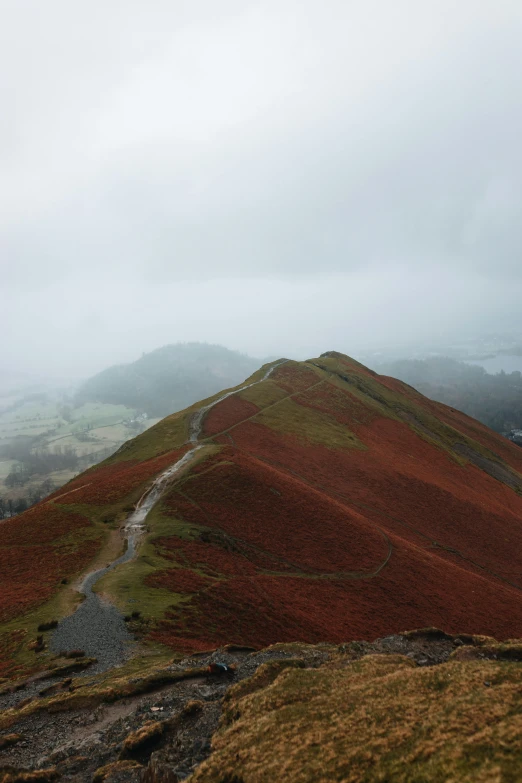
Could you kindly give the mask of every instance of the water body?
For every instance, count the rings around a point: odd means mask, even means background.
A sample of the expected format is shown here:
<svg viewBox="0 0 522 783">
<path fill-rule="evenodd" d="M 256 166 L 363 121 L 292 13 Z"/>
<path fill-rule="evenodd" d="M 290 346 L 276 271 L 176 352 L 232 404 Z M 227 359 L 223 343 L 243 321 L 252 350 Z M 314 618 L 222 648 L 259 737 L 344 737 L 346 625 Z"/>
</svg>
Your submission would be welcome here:
<svg viewBox="0 0 522 783">
<path fill-rule="evenodd" d="M 522 372 L 522 356 L 508 355 L 502 355 L 500 354 L 492 358 L 476 360 L 466 360 L 466 363 L 481 366 L 490 374 L 495 374 L 499 373 L 503 370 L 505 373 L 509 374 L 515 371 Z"/>
<path fill-rule="evenodd" d="M 131 653 L 132 636 L 129 632 L 122 616 L 116 608 L 93 591 L 93 587 L 103 576 L 118 566 L 129 561 L 135 556 L 139 539 L 145 528 L 145 521 L 150 511 L 158 501 L 173 478 L 177 474 L 192 460 L 202 444 L 198 443 L 202 429 L 204 417 L 213 406 L 233 395 L 257 384 L 268 378 L 275 368 L 288 360 L 283 360 L 269 367 L 261 379 L 224 394 L 211 403 L 201 408 L 193 415 L 189 425 L 189 443 L 191 447 L 183 457 L 160 474 L 142 497 L 126 521 L 124 531 L 127 547 L 125 553 L 106 567 L 88 575 L 81 585 L 80 592 L 86 597 L 75 613 L 62 620 L 51 638 L 50 647 L 52 651 L 57 653 L 63 650 L 82 649 L 87 656 L 97 658 L 98 664 L 89 671 L 104 671 L 117 665 L 127 659 Z"/>
</svg>

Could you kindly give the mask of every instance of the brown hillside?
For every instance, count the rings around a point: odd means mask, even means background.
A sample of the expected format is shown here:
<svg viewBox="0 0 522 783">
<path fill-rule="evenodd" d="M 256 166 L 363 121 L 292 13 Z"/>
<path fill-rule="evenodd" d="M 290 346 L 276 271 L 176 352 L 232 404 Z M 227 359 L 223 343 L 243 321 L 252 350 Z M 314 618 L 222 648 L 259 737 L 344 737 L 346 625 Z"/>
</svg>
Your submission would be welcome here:
<svg viewBox="0 0 522 783">
<path fill-rule="evenodd" d="M 357 638 L 370 639 L 410 627 L 439 626 L 450 632 L 484 633 L 501 639 L 522 636 L 522 451 L 469 417 L 429 400 L 398 380 L 379 376 L 341 354 L 330 353 L 310 362 L 285 362 L 267 378 L 220 401 L 205 414 L 197 457 L 175 480 L 146 520 L 150 531 L 135 560 L 105 576 L 100 589 L 113 595 L 120 608 L 141 610 L 143 635 L 178 650 L 198 650 L 230 642 L 260 646 L 282 641 L 339 642 Z M 120 523 L 154 477 L 186 452 L 191 419 L 198 406 L 167 418 L 122 448 L 114 458 L 74 480 L 49 501 L 38 506 L 38 515 L 60 513 L 60 542 L 70 541 L 75 524 L 80 532 L 91 523 L 90 545 Z M 3 523 L 0 554 L 9 564 L 10 547 L 16 547 L 16 563 L 23 564 L 39 542 L 21 544 Z M 53 579 L 46 570 L 44 591 L 37 568 L 31 578 L 35 606 L 60 586 L 63 569 Z M 29 525 L 31 511 L 16 520 L 16 525 Z M 85 565 L 77 558 L 69 570 L 78 570 Z M 55 545 L 45 537 L 42 554 Z M 8 577 L 3 570 L 0 576 L 1 589 Z M 4 627 L 12 635 L 16 625 Z"/>
</svg>

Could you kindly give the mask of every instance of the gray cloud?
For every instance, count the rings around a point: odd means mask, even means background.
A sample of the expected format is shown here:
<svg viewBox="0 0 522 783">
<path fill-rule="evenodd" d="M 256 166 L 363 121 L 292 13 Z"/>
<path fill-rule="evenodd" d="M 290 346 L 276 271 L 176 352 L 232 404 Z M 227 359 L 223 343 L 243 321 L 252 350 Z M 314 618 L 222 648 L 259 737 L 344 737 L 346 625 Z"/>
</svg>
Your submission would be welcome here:
<svg viewBox="0 0 522 783">
<path fill-rule="evenodd" d="M 82 372 L 176 339 L 209 339 L 260 354 L 283 351 L 309 354 L 333 346 L 344 350 L 414 333 L 424 337 L 441 328 L 460 329 L 492 323 L 509 307 L 514 312 L 521 287 L 522 105 L 518 98 L 522 64 L 520 3 L 505 0 L 475 2 L 303 0 L 202 1 L 80 0 L 4 0 L 0 30 L 0 88 L 4 108 L 0 131 L 0 255 L 6 300 L 4 314 L 12 335 L 5 362 L 43 362 Z M 45 353 L 58 342 L 60 356 Z"/>
</svg>

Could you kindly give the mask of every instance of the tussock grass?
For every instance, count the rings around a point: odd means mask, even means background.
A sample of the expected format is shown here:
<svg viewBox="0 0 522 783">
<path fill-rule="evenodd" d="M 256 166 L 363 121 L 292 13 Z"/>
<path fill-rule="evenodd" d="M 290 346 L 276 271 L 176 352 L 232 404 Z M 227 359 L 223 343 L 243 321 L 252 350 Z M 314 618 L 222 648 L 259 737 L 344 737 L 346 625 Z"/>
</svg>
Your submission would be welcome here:
<svg viewBox="0 0 522 783">
<path fill-rule="evenodd" d="M 0 769 L 0 783 L 51 783 L 61 777 L 55 767 L 48 769 L 25 771 L 12 768 Z"/>
<path fill-rule="evenodd" d="M 305 662 L 301 659 L 294 658 L 292 659 L 285 659 L 273 660 L 263 664 L 257 669 L 254 675 L 238 683 L 230 688 L 225 695 L 224 700 L 224 708 L 222 720 L 222 725 L 230 724 L 238 718 L 237 706 L 237 702 L 244 697 L 254 693 L 265 688 L 273 682 L 285 669 L 292 668 L 305 668 Z"/>
<path fill-rule="evenodd" d="M 125 755 L 132 755 L 142 751 L 145 747 L 149 747 L 159 741 L 165 730 L 165 722 L 149 721 L 135 731 L 128 734 L 123 743 L 123 749 L 122 753 Z"/>
<path fill-rule="evenodd" d="M 12 708 L 0 713 L 0 730 L 4 730 L 35 713 L 45 711 L 51 713 L 82 709 L 90 709 L 102 703 L 111 703 L 124 699 L 152 692 L 164 686 L 188 679 L 207 676 L 207 668 L 192 668 L 179 671 L 162 668 L 154 668 L 140 676 L 130 671 L 109 677 L 105 680 L 75 680 L 71 685 L 69 691 L 31 702 L 17 708 Z M 146 664 L 142 660 L 134 663 L 136 670 L 145 670 Z"/>
<path fill-rule="evenodd" d="M 462 661 L 487 659 L 491 660 L 510 661 L 522 661 L 522 644 L 505 644 L 496 642 L 491 644 L 485 643 L 479 646 L 466 645 L 458 648 L 451 654 L 451 659 Z"/>
<path fill-rule="evenodd" d="M 271 783 L 278 779 L 302 783 L 360 783 L 382 783 L 387 780 L 396 783 L 486 783 L 519 781 L 522 767 L 522 668 L 521 664 L 492 661 L 453 661 L 434 667 L 419 667 L 403 656 L 369 656 L 340 668 L 328 664 L 318 669 L 286 668 L 266 686 L 248 693 L 248 685 L 230 692 L 227 707 L 227 717 L 213 741 L 213 753 L 190 778 L 190 783 L 220 783 L 239 779 L 245 783 Z"/>
<path fill-rule="evenodd" d="M 93 776 L 93 783 L 102 783 L 114 776 L 119 779 L 122 779 L 122 776 L 131 771 L 142 769 L 142 765 L 133 760 L 120 760 L 106 765 L 97 769 Z"/>
</svg>

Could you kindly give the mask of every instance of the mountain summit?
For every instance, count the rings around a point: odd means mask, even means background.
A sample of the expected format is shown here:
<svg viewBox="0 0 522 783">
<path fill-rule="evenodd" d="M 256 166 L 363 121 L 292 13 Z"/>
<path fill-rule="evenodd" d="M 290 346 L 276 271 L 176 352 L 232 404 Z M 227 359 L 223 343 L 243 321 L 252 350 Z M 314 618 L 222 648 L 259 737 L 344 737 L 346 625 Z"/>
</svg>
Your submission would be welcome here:
<svg viewBox="0 0 522 783">
<path fill-rule="evenodd" d="M 74 593 L 69 583 L 80 573 L 102 567 L 118 555 L 119 528 L 125 527 L 132 543 L 126 560 L 103 575 L 94 588 L 135 619 L 131 628 L 142 638 L 187 653 L 230 643 L 260 647 L 277 642 L 342 642 L 354 639 L 371 639 L 415 627 L 437 626 L 449 633 L 487 634 L 503 639 L 522 635 L 522 450 L 460 412 L 429 400 L 402 382 L 378 375 L 343 354 L 330 352 L 307 362 L 283 360 L 263 367 L 241 386 L 172 415 L 122 447 L 114 457 L 79 476 L 35 508 L 0 525 L 0 651 L 7 672 L 39 622 L 71 611 Z"/>
</svg>

